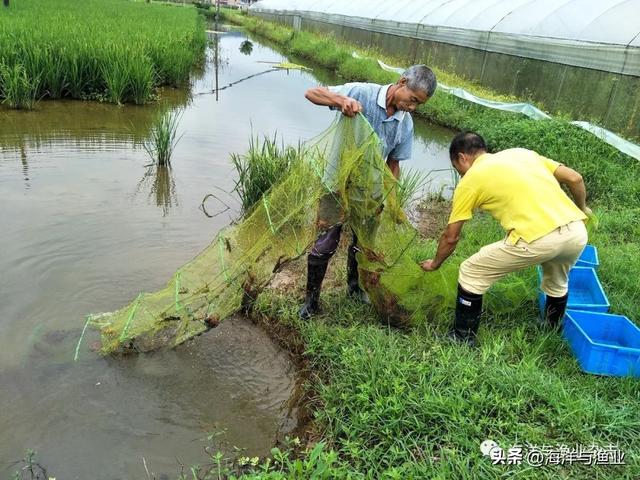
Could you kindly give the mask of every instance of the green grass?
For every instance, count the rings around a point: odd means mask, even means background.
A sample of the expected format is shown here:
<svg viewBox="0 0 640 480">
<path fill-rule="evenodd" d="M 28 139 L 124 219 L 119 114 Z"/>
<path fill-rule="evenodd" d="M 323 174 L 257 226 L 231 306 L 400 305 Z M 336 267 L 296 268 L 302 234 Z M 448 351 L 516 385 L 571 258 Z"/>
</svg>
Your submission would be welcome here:
<svg viewBox="0 0 640 480">
<path fill-rule="evenodd" d="M 450 317 L 422 324 L 407 334 L 380 326 L 373 310 L 345 301 L 343 289 L 327 288 L 323 293 L 323 315 L 308 324 L 296 319 L 297 296 L 263 293 L 255 306 L 260 316 L 274 318 L 301 334 L 311 377 L 306 386 L 314 413 L 313 436 L 324 442 L 323 459 L 335 458 L 331 468 L 317 478 L 421 478 L 462 479 L 516 478 L 631 479 L 640 475 L 638 441 L 640 434 L 639 381 L 632 379 L 606 378 L 583 374 L 559 335 L 539 328 L 534 300 L 535 274 L 532 268 L 515 277 L 524 287 L 513 294 L 511 308 L 501 309 L 507 286 L 503 282 L 489 294 L 480 334 L 481 347 L 478 351 L 448 343 L 444 338 Z M 480 454 L 479 444 L 488 437 L 505 447 L 528 442 L 535 445 L 618 444 L 626 454 L 626 466 L 550 466 L 539 468 L 520 466 L 495 466 Z M 460 259 L 498 237 L 500 231 L 489 218 L 481 216 L 473 220 L 462 248 L 456 254 Z M 297 478 L 290 461 L 267 473 L 256 473 L 256 478 Z M 343 259 L 335 259 L 332 268 L 336 269 L 328 284 L 344 277 Z M 305 465 L 318 463 L 305 452 L 299 459 Z M 619 269 L 637 249 L 615 264 Z"/>
<path fill-rule="evenodd" d="M 255 467 L 244 465 L 247 460 L 230 458 L 219 467 L 232 478 L 411 479 L 489 479 L 498 478 L 547 479 L 636 479 L 640 473 L 638 442 L 640 431 L 637 400 L 640 390 L 640 383 L 632 379 L 604 378 L 582 374 L 559 335 L 540 329 L 535 322 L 531 304 L 518 314 L 485 317 L 481 335 L 482 346 L 478 351 L 449 343 L 441 338 L 447 323 L 424 325 L 406 334 L 380 327 L 372 310 L 344 301 L 342 293 L 331 291 L 324 296 L 324 316 L 306 324 L 296 319 L 296 305 L 289 295 L 262 294 L 256 306 L 260 315 L 275 319 L 299 332 L 304 342 L 308 373 L 307 394 L 314 411 L 313 437 L 318 442 L 301 451 L 289 445 L 272 451 L 271 458 L 261 459 Z M 577 446 L 618 444 L 625 454 L 626 466 L 559 465 L 539 467 L 494 465 L 480 453 L 479 444 L 486 439 L 492 439 L 505 448 L 518 444 Z M 217 468 L 204 475 L 192 478 L 217 479 Z"/>
<path fill-rule="evenodd" d="M 194 9 L 125 0 L 51 0 L 44 2 L 33 0 L 12 1 L 10 7 L 0 9 L 0 66 L 4 70 L 23 69 L 23 75 L 34 91 L 32 98 L 65 98 L 106 100 L 115 103 L 146 103 L 154 98 L 156 88 L 162 85 L 180 86 L 188 83 L 191 67 L 202 62 L 206 42 L 203 21 Z M 3 75 L 0 79 L 0 96 L 9 106 L 22 105 L 11 77 Z"/>
</svg>

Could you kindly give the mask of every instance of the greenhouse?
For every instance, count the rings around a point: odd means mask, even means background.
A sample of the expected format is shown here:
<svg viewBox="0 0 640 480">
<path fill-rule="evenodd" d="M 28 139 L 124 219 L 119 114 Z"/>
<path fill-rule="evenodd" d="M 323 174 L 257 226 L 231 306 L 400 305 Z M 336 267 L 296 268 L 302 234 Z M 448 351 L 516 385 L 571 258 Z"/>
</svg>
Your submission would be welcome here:
<svg viewBox="0 0 640 480">
<path fill-rule="evenodd" d="M 262 0 L 252 7 L 252 13 L 268 19 L 280 21 L 301 29 L 331 33 L 340 38 L 404 58 L 407 63 L 424 63 L 456 73 L 500 92 L 530 99 L 550 111 L 567 113 L 576 119 L 592 121 L 606 126 L 612 130 L 637 138 L 640 134 L 639 117 L 640 96 L 636 94 L 640 85 L 640 23 L 628 20 L 640 18 L 640 0 L 538 0 L 505 1 L 501 0 L 432 0 L 421 2 L 406 0 L 396 2 L 361 0 L 346 2 L 335 0 Z"/>
</svg>

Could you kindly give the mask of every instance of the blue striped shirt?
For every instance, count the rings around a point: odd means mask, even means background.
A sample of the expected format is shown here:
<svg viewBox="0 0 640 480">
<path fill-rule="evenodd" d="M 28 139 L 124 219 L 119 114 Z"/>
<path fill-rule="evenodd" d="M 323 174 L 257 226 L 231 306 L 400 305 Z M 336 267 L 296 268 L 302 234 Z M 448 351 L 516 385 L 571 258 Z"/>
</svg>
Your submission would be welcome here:
<svg viewBox="0 0 640 480">
<path fill-rule="evenodd" d="M 380 139 L 383 147 L 383 157 L 401 161 L 410 159 L 412 154 L 413 132 L 413 120 L 408 112 L 397 110 L 391 117 L 387 117 L 386 106 L 386 96 L 388 89 L 391 85 L 381 85 L 370 83 L 348 83 L 343 85 L 327 87 L 332 92 L 352 98 L 361 103 L 364 115 Z"/>
</svg>

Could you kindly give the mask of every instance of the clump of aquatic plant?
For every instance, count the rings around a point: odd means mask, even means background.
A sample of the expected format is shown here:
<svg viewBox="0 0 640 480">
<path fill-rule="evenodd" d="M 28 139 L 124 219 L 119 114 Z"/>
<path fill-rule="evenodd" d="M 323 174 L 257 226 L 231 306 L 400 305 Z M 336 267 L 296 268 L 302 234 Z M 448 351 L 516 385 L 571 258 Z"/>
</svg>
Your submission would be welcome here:
<svg viewBox="0 0 640 480">
<path fill-rule="evenodd" d="M 250 139 L 249 149 L 244 155 L 234 154 L 230 155 L 232 162 L 238 174 L 238 178 L 235 182 L 234 190 L 240 198 L 243 213 L 247 213 L 261 199 L 262 195 L 266 192 L 289 172 L 292 166 L 301 160 L 301 146 L 293 147 L 278 143 L 276 134 L 272 139 L 266 136 L 260 141 L 258 137 Z"/>
<path fill-rule="evenodd" d="M 173 110 L 175 111 L 166 110 L 158 116 L 152 127 L 148 138 L 144 141 L 143 146 L 148 154 L 158 166 L 163 166 L 170 165 L 172 155 L 174 150 L 182 135 L 178 136 L 178 128 L 180 120 L 182 116 L 182 110 Z"/>
<path fill-rule="evenodd" d="M 18 109 L 32 109 L 36 101 L 39 81 L 39 78 L 30 78 L 22 64 L 16 64 L 9 66 L 0 64 L 0 95 L 2 102 L 11 108 Z"/>
</svg>

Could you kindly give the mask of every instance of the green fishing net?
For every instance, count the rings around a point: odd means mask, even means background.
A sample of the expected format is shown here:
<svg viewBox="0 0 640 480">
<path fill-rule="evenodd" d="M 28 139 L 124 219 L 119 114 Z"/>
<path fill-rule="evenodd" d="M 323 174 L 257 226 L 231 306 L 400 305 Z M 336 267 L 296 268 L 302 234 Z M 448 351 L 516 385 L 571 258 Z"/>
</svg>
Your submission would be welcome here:
<svg viewBox="0 0 640 480">
<path fill-rule="evenodd" d="M 202 332 L 238 311 L 249 306 L 274 275 L 290 261 L 305 254 L 312 243 L 323 230 L 338 223 L 350 226 L 357 235 L 360 250 L 357 255 L 362 287 L 366 290 L 382 321 L 397 326 L 409 326 L 418 321 L 441 316 L 453 307 L 458 264 L 454 261 L 447 262 L 436 272 L 423 272 L 418 263 L 434 253 L 435 244 L 425 244 L 400 207 L 396 198 L 397 183 L 381 155 L 380 141 L 362 115 L 351 118 L 338 115 L 335 122 L 321 135 L 301 148 L 301 160 L 293 165 L 289 174 L 269 191 L 239 222 L 222 230 L 210 245 L 195 258 L 179 269 L 165 288 L 154 293 L 141 293 L 131 304 L 120 310 L 90 317 L 89 323 L 101 331 L 102 353 L 151 350 L 163 346 L 174 346 Z"/>
</svg>

